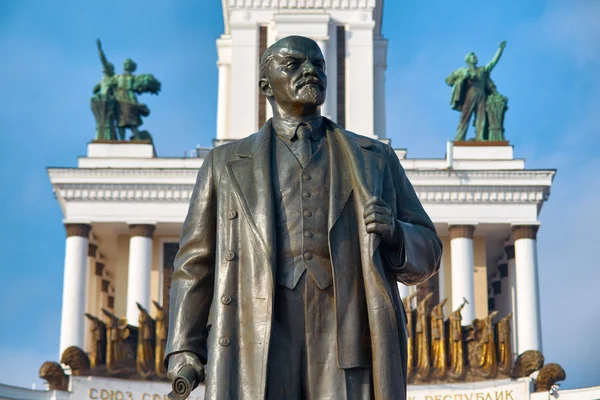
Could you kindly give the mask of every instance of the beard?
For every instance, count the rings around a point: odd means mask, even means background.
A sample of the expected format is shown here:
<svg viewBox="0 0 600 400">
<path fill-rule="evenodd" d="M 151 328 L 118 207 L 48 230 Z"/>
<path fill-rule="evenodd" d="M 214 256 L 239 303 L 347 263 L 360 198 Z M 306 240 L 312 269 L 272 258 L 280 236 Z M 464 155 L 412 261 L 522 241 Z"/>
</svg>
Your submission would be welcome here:
<svg viewBox="0 0 600 400">
<path fill-rule="evenodd" d="M 316 105 L 318 106 L 322 105 L 325 101 L 325 91 L 316 85 L 310 84 L 301 87 L 297 93 L 297 99 L 303 103 L 308 104 Z"/>
</svg>

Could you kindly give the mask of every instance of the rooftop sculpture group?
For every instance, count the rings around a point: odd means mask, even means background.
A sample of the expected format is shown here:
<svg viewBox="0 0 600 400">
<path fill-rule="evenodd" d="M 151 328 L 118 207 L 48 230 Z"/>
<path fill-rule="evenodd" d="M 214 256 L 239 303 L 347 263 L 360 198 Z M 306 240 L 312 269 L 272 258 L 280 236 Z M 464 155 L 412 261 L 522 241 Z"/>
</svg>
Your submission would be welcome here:
<svg viewBox="0 0 600 400">
<path fill-rule="evenodd" d="M 446 78 L 446 83 L 453 87 L 451 105 L 453 109 L 461 112 L 459 123 L 456 134 L 455 141 L 462 142 L 466 140 L 467 129 L 472 116 L 474 117 L 473 124 L 475 128 L 475 141 L 482 142 L 493 142 L 504 141 L 504 115 L 507 109 L 508 99 L 500 94 L 490 76 L 492 71 L 498 62 L 506 46 L 506 41 L 502 41 L 492 60 L 483 67 L 477 66 L 478 60 L 474 52 L 468 53 L 465 58 L 467 66 L 457 69 Z"/>
<path fill-rule="evenodd" d="M 126 140 L 125 130 L 128 129 L 133 133 L 132 140 L 151 140 L 150 134 L 146 131 L 142 131 L 138 129 L 143 123 L 141 117 L 149 116 L 150 110 L 146 105 L 138 102 L 137 95 L 144 93 L 158 94 L 162 84 L 151 74 L 134 74 L 137 67 L 136 63 L 128 57 L 124 62 L 122 74 L 115 74 L 114 65 L 108 61 L 102 47 L 100 40 L 96 41 L 103 69 L 103 76 L 100 82 L 94 86 L 91 102 L 91 108 L 96 120 L 96 131 L 95 140 L 105 141 Z"/>
</svg>

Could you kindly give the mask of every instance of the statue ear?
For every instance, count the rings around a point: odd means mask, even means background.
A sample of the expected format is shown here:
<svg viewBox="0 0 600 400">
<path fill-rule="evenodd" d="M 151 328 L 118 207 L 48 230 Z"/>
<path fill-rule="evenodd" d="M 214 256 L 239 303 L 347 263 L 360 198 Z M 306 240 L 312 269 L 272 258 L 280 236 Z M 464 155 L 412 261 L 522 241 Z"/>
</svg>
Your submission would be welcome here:
<svg viewBox="0 0 600 400">
<path fill-rule="evenodd" d="M 262 94 L 268 98 L 273 96 L 273 92 L 271 87 L 267 79 L 266 78 L 262 78 L 259 82 L 259 88 Z"/>
</svg>

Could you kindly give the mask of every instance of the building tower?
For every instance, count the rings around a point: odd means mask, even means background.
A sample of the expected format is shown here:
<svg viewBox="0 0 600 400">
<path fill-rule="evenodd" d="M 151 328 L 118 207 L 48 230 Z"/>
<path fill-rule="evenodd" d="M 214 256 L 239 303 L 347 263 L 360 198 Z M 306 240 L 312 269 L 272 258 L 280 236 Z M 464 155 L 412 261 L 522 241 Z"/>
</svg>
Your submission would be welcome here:
<svg viewBox="0 0 600 400">
<path fill-rule="evenodd" d="M 326 59 L 328 80 L 327 98 L 321 113 L 346 128 L 367 136 L 385 138 L 385 78 L 387 43 L 381 34 L 383 0 L 223 0 L 223 14 L 225 31 L 217 41 L 219 81 L 217 123 L 217 140 L 239 139 L 257 131 L 271 115 L 271 110 L 266 99 L 259 93 L 258 84 L 260 57 L 267 47 L 281 38 L 292 35 L 301 35 L 309 37 L 317 41 Z"/>
</svg>

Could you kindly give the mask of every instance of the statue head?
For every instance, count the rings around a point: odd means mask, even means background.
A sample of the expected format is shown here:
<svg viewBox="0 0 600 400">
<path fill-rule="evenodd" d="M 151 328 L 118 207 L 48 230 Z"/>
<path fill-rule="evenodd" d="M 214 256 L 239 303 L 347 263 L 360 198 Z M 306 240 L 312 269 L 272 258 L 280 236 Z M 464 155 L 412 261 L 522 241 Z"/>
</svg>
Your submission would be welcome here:
<svg viewBox="0 0 600 400">
<path fill-rule="evenodd" d="M 125 72 L 131 73 L 135 71 L 137 67 L 137 65 L 132 59 L 128 58 L 124 61 L 123 67 Z"/>
<path fill-rule="evenodd" d="M 310 115 L 315 113 L 324 102 L 326 97 L 327 80 L 325 60 L 320 48 L 314 40 L 300 36 L 288 36 L 276 42 L 266 50 L 261 59 L 259 86 L 261 93 L 265 95 L 274 108 L 294 116 Z"/>
<path fill-rule="evenodd" d="M 478 62 L 477 56 L 476 56 L 474 52 L 469 52 L 465 57 L 465 62 L 470 66 L 476 66 Z"/>
<path fill-rule="evenodd" d="M 107 62 L 103 69 L 103 73 L 109 77 L 114 75 L 115 71 L 115 68 L 113 63 Z"/>
</svg>

